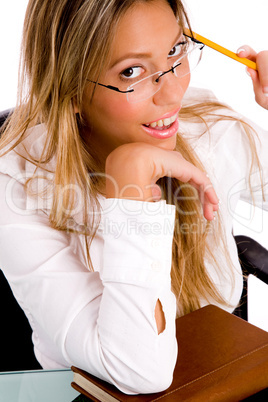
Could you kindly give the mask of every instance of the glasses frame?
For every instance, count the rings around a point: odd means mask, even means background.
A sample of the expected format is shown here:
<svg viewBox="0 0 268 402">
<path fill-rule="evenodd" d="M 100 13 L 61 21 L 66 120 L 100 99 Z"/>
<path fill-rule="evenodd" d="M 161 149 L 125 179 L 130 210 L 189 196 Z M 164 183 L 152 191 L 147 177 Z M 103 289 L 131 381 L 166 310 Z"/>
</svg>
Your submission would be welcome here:
<svg viewBox="0 0 268 402">
<path fill-rule="evenodd" d="M 176 60 L 171 68 L 165 71 L 161 71 L 154 73 L 151 75 L 138 81 L 134 84 L 131 85 L 136 85 L 141 82 L 145 79 L 147 79 L 151 76 L 153 76 L 157 74 L 159 74 L 157 80 L 156 78 L 155 82 L 158 83 L 160 78 L 166 74 L 170 72 L 174 73 L 175 75 L 175 69 L 182 63 L 179 63 L 180 60 L 188 55 L 189 51 L 187 53 L 177 60 Z M 128 89 L 124 91 L 121 90 L 117 87 L 110 85 L 106 85 L 99 82 L 88 79 L 86 80 L 88 81 L 95 84 L 117 92 L 120 93 L 126 94 L 134 92 L 133 88 Z M 191 36 L 185 34 L 183 35 L 191 39 L 191 41 L 195 43 L 196 44 L 203 45 L 199 48 L 201 52 L 205 46 L 205 44 L 199 41 Z M 128 96 L 127 99 L 128 101 Z"/>
</svg>

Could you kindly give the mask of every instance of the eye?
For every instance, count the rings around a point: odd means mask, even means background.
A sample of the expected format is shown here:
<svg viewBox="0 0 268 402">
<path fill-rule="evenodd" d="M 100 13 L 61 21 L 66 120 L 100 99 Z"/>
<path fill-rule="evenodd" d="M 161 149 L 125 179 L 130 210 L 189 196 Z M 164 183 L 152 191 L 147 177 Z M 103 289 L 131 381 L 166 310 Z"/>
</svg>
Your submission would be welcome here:
<svg viewBox="0 0 268 402">
<path fill-rule="evenodd" d="M 130 67 L 124 70 L 120 73 L 120 77 L 123 79 L 128 80 L 134 79 L 138 77 L 142 74 L 144 70 L 142 67 L 138 66 L 132 66 L 134 67 Z"/>
<path fill-rule="evenodd" d="M 189 43 L 185 40 L 178 43 L 171 49 L 168 55 L 168 57 L 177 57 L 187 52 L 188 44 Z"/>
</svg>

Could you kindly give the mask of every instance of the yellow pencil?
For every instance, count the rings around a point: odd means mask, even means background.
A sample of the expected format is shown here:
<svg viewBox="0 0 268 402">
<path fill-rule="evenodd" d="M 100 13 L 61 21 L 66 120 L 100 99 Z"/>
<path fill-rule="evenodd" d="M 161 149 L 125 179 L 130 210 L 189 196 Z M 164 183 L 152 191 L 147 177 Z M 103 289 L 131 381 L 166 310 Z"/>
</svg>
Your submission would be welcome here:
<svg viewBox="0 0 268 402">
<path fill-rule="evenodd" d="M 191 35 L 191 31 L 187 28 L 184 29 L 184 34 L 189 37 L 192 37 L 198 41 L 203 43 L 205 45 L 212 48 L 217 51 L 241 63 L 251 68 L 252 69 L 257 70 L 257 66 L 256 63 L 248 59 L 237 56 L 237 54 L 225 48 L 198 34 L 194 32 L 192 32 L 193 36 Z"/>
</svg>

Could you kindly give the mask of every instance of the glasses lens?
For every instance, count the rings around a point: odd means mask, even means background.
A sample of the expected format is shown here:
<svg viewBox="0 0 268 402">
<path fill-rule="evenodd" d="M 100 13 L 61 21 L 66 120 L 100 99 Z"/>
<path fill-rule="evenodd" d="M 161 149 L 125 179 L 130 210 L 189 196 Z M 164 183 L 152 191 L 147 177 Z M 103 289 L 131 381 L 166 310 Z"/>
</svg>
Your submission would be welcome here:
<svg viewBox="0 0 268 402">
<path fill-rule="evenodd" d="M 161 81 L 159 79 L 159 82 L 156 81 L 159 76 L 159 75 L 158 71 L 157 73 L 151 75 L 147 77 L 128 87 L 129 90 L 133 88 L 133 92 L 131 92 L 127 93 L 127 98 L 130 103 L 134 103 L 142 101 L 147 99 L 154 95 L 160 89 L 161 85 Z"/>
<path fill-rule="evenodd" d="M 187 45 L 184 53 L 171 67 L 170 71 L 164 72 L 158 72 L 147 77 L 139 81 L 132 85 L 126 89 L 134 91 L 127 93 L 127 98 L 130 103 L 134 103 L 139 102 L 145 100 L 149 98 L 159 91 L 161 86 L 162 81 L 165 74 L 173 71 L 176 77 L 181 78 L 192 72 L 196 67 L 200 61 L 202 57 L 203 44 L 197 44 L 187 39 Z"/>
<path fill-rule="evenodd" d="M 199 63 L 202 57 L 203 49 L 204 46 L 191 42 L 190 41 L 187 51 L 187 53 L 176 61 L 174 64 L 174 69 L 175 75 L 179 78 L 183 77 L 193 71 Z"/>
</svg>

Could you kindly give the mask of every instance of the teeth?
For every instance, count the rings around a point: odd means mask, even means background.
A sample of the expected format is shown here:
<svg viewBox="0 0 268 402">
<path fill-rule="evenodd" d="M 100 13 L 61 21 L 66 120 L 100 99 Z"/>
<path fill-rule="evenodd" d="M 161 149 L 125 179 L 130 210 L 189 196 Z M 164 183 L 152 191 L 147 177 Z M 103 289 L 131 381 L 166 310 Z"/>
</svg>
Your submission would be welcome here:
<svg viewBox="0 0 268 402">
<path fill-rule="evenodd" d="M 158 127 L 162 128 L 163 126 L 167 126 L 166 127 L 172 124 L 177 118 L 177 114 L 175 115 L 170 118 L 161 119 L 148 125 L 149 126 L 153 128 Z"/>
</svg>

